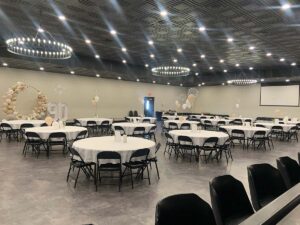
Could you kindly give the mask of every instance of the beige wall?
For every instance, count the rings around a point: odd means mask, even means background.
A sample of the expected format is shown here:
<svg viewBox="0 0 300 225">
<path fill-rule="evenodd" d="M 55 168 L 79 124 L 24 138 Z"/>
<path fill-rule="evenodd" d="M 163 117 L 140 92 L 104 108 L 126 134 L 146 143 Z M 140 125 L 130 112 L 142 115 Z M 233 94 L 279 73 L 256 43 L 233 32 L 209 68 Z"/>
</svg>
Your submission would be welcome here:
<svg viewBox="0 0 300 225">
<path fill-rule="evenodd" d="M 283 116 L 296 117 L 300 118 L 300 107 L 283 107 L 263 106 L 259 106 L 260 102 L 260 84 L 256 85 L 246 86 L 208 86 L 199 88 L 199 93 L 193 112 L 199 112 L 222 113 L 231 115 L 240 116 L 239 115 L 252 117 L 263 116 L 268 116 L 281 117 Z M 239 108 L 236 108 L 236 104 L 239 104 Z"/>
<path fill-rule="evenodd" d="M 61 97 L 61 102 L 68 104 L 69 114 L 69 118 L 80 117 L 90 117 L 95 115 L 95 109 L 90 100 L 98 93 L 100 97 L 99 108 L 99 116 L 116 118 L 125 116 L 130 109 L 137 109 L 139 113 L 143 113 L 143 108 L 142 99 L 150 93 L 155 97 L 155 110 L 162 110 L 175 109 L 175 102 L 179 96 L 186 93 L 187 89 L 185 88 L 154 84 L 149 84 L 97 78 L 78 76 L 67 74 L 60 74 L 44 72 L 6 68 L 0 68 L 0 92 L 1 96 L 7 92 L 8 88 L 12 86 L 18 81 L 22 81 L 39 89 L 47 96 L 50 102 L 58 102 Z M 18 97 L 17 109 L 22 113 L 26 113 L 30 112 L 35 101 L 35 96 L 33 91 L 27 91 Z M 62 95 L 58 94 L 57 89 L 60 85 L 62 88 Z M 0 112 L 0 118 L 6 118 L 2 110 Z"/>
</svg>

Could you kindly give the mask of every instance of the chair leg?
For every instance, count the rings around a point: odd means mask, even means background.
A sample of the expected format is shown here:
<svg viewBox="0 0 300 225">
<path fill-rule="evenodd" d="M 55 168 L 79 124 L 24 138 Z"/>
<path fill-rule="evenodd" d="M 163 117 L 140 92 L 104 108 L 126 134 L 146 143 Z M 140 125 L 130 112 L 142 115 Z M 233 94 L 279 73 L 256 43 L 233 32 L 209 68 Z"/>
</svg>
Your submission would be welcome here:
<svg viewBox="0 0 300 225">
<path fill-rule="evenodd" d="M 130 172 L 131 178 L 132 190 L 134 188 L 133 181 L 133 176 L 132 169 L 130 167 Z"/>
<path fill-rule="evenodd" d="M 159 180 L 160 178 L 159 172 L 158 168 L 157 161 L 155 161 L 155 163 L 157 174 Z"/>
<path fill-rule="evenodd" d="M 78 171 L 75 181 L 74 188 L 76 188 L 77 182 L 79 175 L 81 169 L 79 168 L 78 167 Z"/>
<path fill-rule="evenodd" d="M 148 177 L 149 185 L 151 184 L 150 180 L 150 176 L 149 171 L 148 164 L 146 165 L 147 173 Z"/>
<path fill-rule="evenodd" d="M 122 169 L 120 169 L 119 176 L 120 176 L 119 179 L 119 193 L 121 191 L 122 179 Z"/>
<path fill-rule="evenodd" d="M 71 169 L 71 162 L 70 164 L 67 176 L 67 180 L 66 181 L 68 182 Z"/>
</svg>

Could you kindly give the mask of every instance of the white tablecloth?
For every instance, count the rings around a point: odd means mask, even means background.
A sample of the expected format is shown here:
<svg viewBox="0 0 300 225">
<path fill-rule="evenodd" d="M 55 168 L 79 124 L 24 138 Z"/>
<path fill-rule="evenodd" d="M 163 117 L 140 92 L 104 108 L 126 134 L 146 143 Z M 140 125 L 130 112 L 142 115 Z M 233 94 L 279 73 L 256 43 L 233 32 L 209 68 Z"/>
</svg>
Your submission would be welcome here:
<svg viewBox="0 0 300 225">
<path fill-rule="evenodd" d="M 172 122 L 176 123 L 178 126 L 179 129 L 183 123 L 193 124 L 197 124 L 200 123 L 196 121 L 182 120 L 183 121 L 177 120 L 167 120 L 165 121 L 164 122 L 164 126 L 168 128 L 169 127 L 169 123 Z"/>
<path fill-rule="evenodd" d="M 168 115 L 162 115 L 162 117 L 165 117 L 169 119 L 167 120 L 174 120 L 178 118 L 182 118 L 187 119 L 187 116 L 182 116 Z"/>
<path fill-rule="evenodd" d="M 266 131 L 266 136 L 269 133 L 270 129 L 266 128 L 257 127 L 251 126 L 241 126 L 235 125 L 233 126 L 220 126 L 223 128 L 227 130 L 230 135 L 231 135 L 232 130 L 236 129 L 239 130 L 243 130 L 245 134 L 246 139 L 247 138 L 251 138 L 256 131 Z"/>
<path fill-rule="evenodd" d="M 154 117 L 125 117 L 127 118 L 131 121 L 129 122 L 134 122 L 134 120 L 139 121 L 137 122 L 141 122 L 145 119 L 150 119 L 150 123 L 156 123 L 156 118 Z"/>
<path fill-rule="evenodd" d="M 46 122 L 43 120 L 9 120 L 7 121 L 3 121 L 0 123 L 5 123 L 9 124 L 12 128 L 13 129 L 20 129 L 20 126 L 23 124 L 27 123 L 31 124 L 36 127 L 38 127 L 42 124 Z"/>
<path fill-rule="evenodd" d="M 155 156 L 155 142 L 147 139 L 132 137 L 127 137 L 127 143 L 120 142 L 116 142 L 114 136 L 107 136 L 103 137 L 96 137 L 79 140 L 73 143 L 73 148 L 78 151 L 83 160 L 87 162 L 97 162 L 97 153 L 105 151 L 114 151 L 120 153 L 121 157 L 122 163 L 129 161 L 132 154 L 135 150 L 146 148 L 150 149 L 150 152 L 148 158 L 151 158 Z M 116 163 L 117 161 L 112 160 L 111 163 Z"/>
<path fill-rule="evenodd" d="M 134 123 L 126 122 L 124 123 L 114 123 L 112 124 L 112 128 L 114 131 L 114 127 L 117 126 L 121 126 L 124 130 L 126 135 L 132 135 L 134 130 L 134 128 L 139 127 L 143 127 L 145 128 L 145 132 L 149 132 L 151 128 L 155 126 L 155 124 L 143 123 Z"/>
<path fill-rule="evenodd" d="M 81 123 L 82 126 L 86 126 L 88 121 L 94 121 L 98 124 L 96 125 L 100 125 L 103 121 L 109 121 L 109 124 L 112 124 L 113 120 L 108 118 L 78 118 L 80 119 L 76 119 Z"/>
<path fill-rule="evenodd" d="M 205 120 L 211 121 L 212 125 L 215 126 L 216 126 L 219 121 L 224 121 L 227 126 L 231 120 L 223 119 L 218 119 L 214 118 L 216 119 L 201 119 L 201 121 L 203 124 Z"/>
<path fill-rule="evenodd" d="M 66 126 L 63 128 L 57 128 L 50 126 L 46 127 L 39 127 L 29 128 L 25 129 L 25 132 L 34 132 L 38 134 L 39 134 L 40 138 L 46 140 L 48 139 L 50 134 L 53 133 L 57 132 L 61 132 L 66 134 L 67 140 L 72 140 L 76 139 L 77 135 L 82 131 L 87 130 L 87 129 L 83 127 L 71 126 Z"/>
<path fill-rule="evenodd" d="M 279 126 L 283 127 L 283 131 L 286 132 L 287 132 L 291 129 L 289 128 L 296 126 L 292 124 L 285 124 L 269 123 L 255 123 L 255 125 L 258 124 L 262 125 L 269 129 L 270 129 L 274 126 Z"/>
<path fill-rule="evenodd" d="M 218 144 L 221 145 L 225 143 L 225 142 L 229 137 L 226 133 L 213 131 L 201 130 L 194 131 L 190 130 L 174 130 L 169 132 L 169 133 L 173 138 L 175 143 L 179 142 L 178 141 L 178 136 L 186 136 L 190 137 L 193 141 L 194 146 L 195 145 L 202 146 L 206 139 L 207 139 L 210 137 L 218 137 L 219 139 Z"/>
</svg>

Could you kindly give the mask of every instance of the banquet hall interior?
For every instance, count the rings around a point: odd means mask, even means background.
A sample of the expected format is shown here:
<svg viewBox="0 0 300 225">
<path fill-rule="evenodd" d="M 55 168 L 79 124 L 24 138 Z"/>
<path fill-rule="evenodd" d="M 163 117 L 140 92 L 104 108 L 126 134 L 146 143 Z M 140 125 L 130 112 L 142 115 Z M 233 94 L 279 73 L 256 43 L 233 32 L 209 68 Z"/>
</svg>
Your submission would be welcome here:
<svg viewBox="0 0 300 225">
<path fill-rule="evenodd" d="M 0 92 L 1 96 L 0 127 L 0 225 L 7 225 L 128 225 L 243 225 L 274 224 L 295 225 L 300 224 L 300 147 L 298 134 L 300 130 L 300 66 L 300 0 L 185 0 L 4 0 L 0 0 Z"/>
</svg>

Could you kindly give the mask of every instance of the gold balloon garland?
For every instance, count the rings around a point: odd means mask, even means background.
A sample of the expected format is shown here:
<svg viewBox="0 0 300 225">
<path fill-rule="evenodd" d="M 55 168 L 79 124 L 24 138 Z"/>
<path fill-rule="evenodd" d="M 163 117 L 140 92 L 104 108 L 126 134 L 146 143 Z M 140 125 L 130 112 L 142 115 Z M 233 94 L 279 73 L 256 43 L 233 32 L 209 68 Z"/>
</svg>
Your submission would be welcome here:
<svg viewBox="0 0 300 225">
<path fill-rule="evenodd" d="M 38 119 L 44 116 L 47 109 L 47 99 L 46 97 L 41 91 L 34 87 L 28 85 L 22 82 L 17 82 L 17 84 L 11 87 L 3 97 L 4 100 L 3 105 L 3 111 L 7 116 L 18 119 Z M 37 97 L 36 104 L 31 114 L 27 115 L 24 115 L 20 113 L 16 110 L 17 96 L 22 92 L 29 88 L 30 88 L 34 89 L 37 93 Z"/>
</svg>

